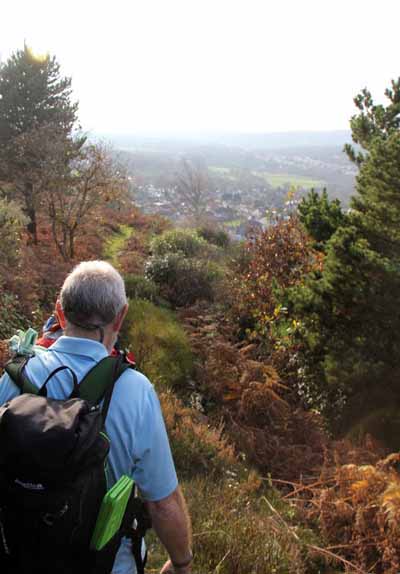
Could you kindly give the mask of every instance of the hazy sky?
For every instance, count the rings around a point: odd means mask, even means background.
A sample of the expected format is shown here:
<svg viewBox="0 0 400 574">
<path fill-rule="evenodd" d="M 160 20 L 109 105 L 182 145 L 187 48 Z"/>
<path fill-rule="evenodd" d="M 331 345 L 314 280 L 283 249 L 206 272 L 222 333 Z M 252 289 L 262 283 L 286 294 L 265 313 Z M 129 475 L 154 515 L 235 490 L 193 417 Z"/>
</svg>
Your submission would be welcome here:
<svg viewBox="0 0 400 574">
<path fill-rule="evenodd" d="M 111 0 L 0 0 L 0 54 L 3 61 L 13 51 L 23 46 L 24 39 L 35 51 L 55 53 L 64 73 L 72 76 L 75 97 L 80 101 L 80 122 L 86 130 L 121 132 L 152 132 L 205 130 L 254 132 L 267 131 L 346 129 L 354 109 L 352 98 L 365 85 L 380 99 L 390 79 L 400 76 L 399 40 L 400 0 Z"/>
</svg>

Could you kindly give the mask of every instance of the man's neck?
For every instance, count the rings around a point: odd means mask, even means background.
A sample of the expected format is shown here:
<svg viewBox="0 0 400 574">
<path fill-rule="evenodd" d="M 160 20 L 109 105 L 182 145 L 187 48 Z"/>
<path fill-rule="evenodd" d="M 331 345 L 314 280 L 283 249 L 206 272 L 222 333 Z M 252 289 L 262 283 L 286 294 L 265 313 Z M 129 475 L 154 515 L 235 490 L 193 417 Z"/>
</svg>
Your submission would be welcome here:
<svg viewBox="0 0 400 574">
<path fill-rule="evenodd" d="M 95 341 L 104 345 L 109 353 L 111 353 L 113 347 L 113 343 L 110 339 L 109 335 L 107 331 L 104 332 L 104 338 L 101 342 L 101 335 L 100 330 L 90 331 L 69 325 L 67 325 L 64 331 L 64 334 L 69 337 L 83 338 L 88 339 Z"/>
</svg>

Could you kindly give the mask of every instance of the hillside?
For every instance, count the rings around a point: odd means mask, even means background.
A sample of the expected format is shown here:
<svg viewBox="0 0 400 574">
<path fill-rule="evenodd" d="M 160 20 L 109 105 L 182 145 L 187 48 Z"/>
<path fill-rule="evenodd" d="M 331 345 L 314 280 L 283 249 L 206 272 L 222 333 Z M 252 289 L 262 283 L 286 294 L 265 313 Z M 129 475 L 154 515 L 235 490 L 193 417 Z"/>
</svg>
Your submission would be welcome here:
<svg viewBox="0 0 400 574">
<path fill-rule="evenodd" d="M 397 574 L 400 570 L 400 476 L 399 469 L 400 405 L 398 382 L 400 370 L 400 118 L 400 81 L 394 81 L 386 92 L 386 104 L 377 104 L 366 89 L 356 97 L 358 112 L 351 120 L 351 135 L 357 146 L 340 149 L 348 134 L 285 135 L 283 147 L 276 147 L 276 136 L 238 136 L 226 143 L 226 136 L 200 141 L 120 140 L 121 151 L 111 150 L 104 143 L 87 139 L 79 128 L 77 103 L 71 99 L 71 79 L 62 77 L 57 61 L 48 55 L 37 59 L 25 44 L 0 69 L 0 369 L 10 355 L 9 339 L 18 330 L 32 326 L 39 331 L 53 310 L 61 286 L 68 272 L 81 260 L 108 259 L 123 276 L 130 305 L 121 333 L 121 345 L 133 349 L 139 369 L 153 382 L 160 398 L 178 471 L 193 515 L 195 574 L 336 574 Z M 151 572 L 159 570 L 163 552 L 150 534 Z"/>
<path fill-rule="evenodd" d="M 119 226 L 103 221 L 103 245 L 98 257 L 107 257 L 124 275 L 132 306 L 123 331 L 123 342 L 134 350 L 139 368 L 151 378 L 159 392 L 177 466 L 189 504 L 194 526 L 195 572 L 245 573 L 252 562 L 252 572 L 300 573 L 368 572 L 373 562 L 386 565 L 384 572 L 390 572 L 398 551 L 395 533 L 383 537 L 378 526 L 382 521 L 395 530 L 392 515 L 397 517 L 395 458 L 376 465 L 389 451 L 372 439 L 358 445 L 332 441 L 326 433 L 321 417 L 303 407 L 295 392 L 295 374 L 282 350 L 266 354 L 259 345 L 259 336 L 239 334 L 241 327 L 236 318 L 238 310 L 248 298 L 235 287 L 227 299 L 225 282 L 229 281 L 232 256 L 237 259 L 236 246 L 228 244 L 223 234 L 175 230 L 161 221 L 135 212 Z M 355 520 L 355 513 L 367 513 L 371 504 L 376 504 L 380 492 L 384 494 L 382 506 L 377 506 L 376 523 L 369 521 L 368 532 Z M 150 534 L 150 572 L 157 572 L 166 557 Z M 167 259 L 173 273 L 166 282 L 157 262 L 158 254 Z M 9 312 L 2 320 L 10 333 L 22 323 Z M 42 304 L 50 309 L 52 300 L 43 300 Z M 344 520 L 347 525 L 345 532 L 340 526 Z M 54 278 L 55 290 L 59 280 Z M 382 572 L 376 565 L 374 572 Z"/>
</svg>

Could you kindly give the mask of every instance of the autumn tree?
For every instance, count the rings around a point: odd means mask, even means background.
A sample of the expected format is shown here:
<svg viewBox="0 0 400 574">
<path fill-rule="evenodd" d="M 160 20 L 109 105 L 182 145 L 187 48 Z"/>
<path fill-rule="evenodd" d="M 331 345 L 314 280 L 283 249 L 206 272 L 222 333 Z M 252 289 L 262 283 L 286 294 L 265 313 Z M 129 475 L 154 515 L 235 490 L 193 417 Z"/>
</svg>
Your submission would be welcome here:
<svg viewBox="0 0 400 574">
<path fill-rule="evenodd" d="M 179 171 L 176 173 L 175 184 L 170 194 L 169 200 L 182 209 L 186 216 L 193 221 L 195 225 L 200 224 L 205 221 L 207 211 L 210 205 L 211 195 L 210 183 L 207 168 L 199 161 L 183 159 L 181 163 Z"/>
<path fill-rule="evenodd" d="M 288 220 L 281 220 L 262 231 L 257 231 L 249 237 L 245 247 L 245 252 L 237 259 L 233 274 L 230 280 L 229 293 L 233 310 L 242 329 L 247 329 L 250 334 L 261 336 L 267 344 L 270 337 L 272 324 L 278 316 L 280 300 L 276 292 L 298 284 L 306 274 L 319 265 L 319 254 L 312 249 L 310 240 L 297 218 L 293 217 Z"/>
<path fill-rule="evenodd" d="M 53 174 L 49 173 L 45 202 L 50 219 L 53 238 L 60 253 L 65 261 L 73 259 L 75 255 L 75 244 L 77 236 L 89 219 L 95 217 L 96 213 L 102 206 L 125 200 L 127 192 L 127 181 L 123 168 L 115 162 L 107 149 L 100 145 L 86 145 L 79 151 L 79 156 L 75 158 L 75 150 L 72 151 L 74 159 L 66 163 L 62 172 L 57 165 Z"/>
<path fill-rule="evenodd" d="M 55 58 L 48 55 L 44 57 L 36 57 L 26 45 L 23 50 L 16 51 L 0 68 L 0 179 L 8 181 L 14 185 L 16 196 L 22 200 L 24 210 L 29 219 L 29 230 L 37 243 L 37 213 L 42 200 L 44 171 L 48 161 L 57 161 L 48 155 L 55 148 L 60 151 L 59 141 L 64 141 L 70 155 L 73 150 L 77 153 L 84 142 L 84 138 L 76 138 L 72 147 L 72 134 L 77 121 L 77 103 L 72 102 L 71 79 L 61 75 L 60 67 Z M 62 164 L 60 157 L 58 152 L 57 163 Z"/>
</svg>

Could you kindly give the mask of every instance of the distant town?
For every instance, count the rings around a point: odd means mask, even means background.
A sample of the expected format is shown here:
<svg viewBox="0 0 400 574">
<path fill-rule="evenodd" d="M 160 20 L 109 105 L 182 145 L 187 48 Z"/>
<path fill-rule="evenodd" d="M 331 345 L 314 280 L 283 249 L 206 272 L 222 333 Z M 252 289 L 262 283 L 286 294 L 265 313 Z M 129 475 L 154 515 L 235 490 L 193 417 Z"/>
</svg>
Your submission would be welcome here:
<svg viewBox="0 0 400 574">
<path fill-rule="evenodd" d="M 204 217 L 224 227 L 232 237 L 242 239 L 250 228 L 267 226 L 278 217 L 285 218 L 294 210 L 301 199 L 311 188 L 320 191 L 326 188 L 330 197 L 340 199 L 346 208 L 353 192 L 357 170 L 344 153 L 343 146 L 350 139 L 347 132 L 318 134 L 311 134 L 308 140 L 303 133 L 296 139 L 295 134 L 284 134 L 281 139 L 270 136 L 225 137 L 220 141 L 205 140 L 153 139 L 124 139 L 112 138 L 113 144 L 127 170 L 134 202 L 147 213 L 157 213 L 170 219 L 176 224 L 186 224 L 190 209 L 188 203 L 176 192 L 183 162 L 188 162 L 202 173 L 203 185 Z"/>
</svg>

